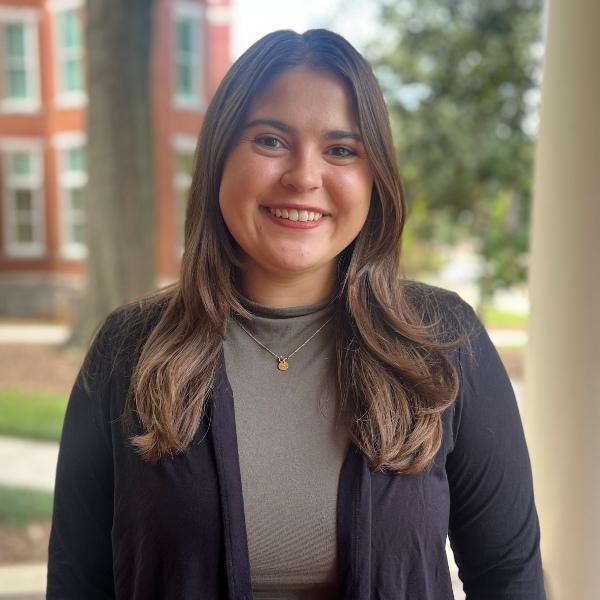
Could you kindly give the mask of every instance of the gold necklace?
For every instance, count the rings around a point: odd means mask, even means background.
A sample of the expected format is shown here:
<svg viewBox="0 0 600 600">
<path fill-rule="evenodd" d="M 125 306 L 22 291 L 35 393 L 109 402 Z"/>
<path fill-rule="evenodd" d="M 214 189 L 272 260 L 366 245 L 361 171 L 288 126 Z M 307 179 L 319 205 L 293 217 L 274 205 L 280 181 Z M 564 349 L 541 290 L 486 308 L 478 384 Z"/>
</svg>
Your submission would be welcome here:
<svg viewBox="0 0 600 600">
<path fill-rule="evenodd" d="M 270 349 L 253 335 L 238 321 L 236 321 L 243 331 L 260 346 L 271 354 L 277 361 L 277 368 L 281 371 L 287 371 L 289 367 L 288 360 L 296 353 L 312 340 L 333 318 L 332 316 L 324 322 L 312 335 L 297 348 L 288 355 L 278 355 Z"/>
</svg>

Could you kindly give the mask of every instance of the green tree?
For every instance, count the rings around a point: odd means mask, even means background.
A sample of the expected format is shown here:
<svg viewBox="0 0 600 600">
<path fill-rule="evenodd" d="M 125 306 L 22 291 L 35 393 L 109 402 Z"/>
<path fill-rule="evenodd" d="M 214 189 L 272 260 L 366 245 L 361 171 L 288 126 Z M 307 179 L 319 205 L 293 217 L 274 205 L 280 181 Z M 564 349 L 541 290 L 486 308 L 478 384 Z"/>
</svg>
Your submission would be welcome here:
<svg viewBox="0 0 600 600">
<path fill-rule="evenodd" d="M 366 50 L 386 93 L 409 205 L 409 227 L 412 241 L 430 241 L 444 235 L 469 235 L 478 240 L 484 263 L 480 284 L 484 302 L 497 289 L 513 285 L 525 280 L 531 190 L 534 124 L 540 77 L 541 33 L 540 0 L 379 0 L 382 35 Z"/>
</svg>

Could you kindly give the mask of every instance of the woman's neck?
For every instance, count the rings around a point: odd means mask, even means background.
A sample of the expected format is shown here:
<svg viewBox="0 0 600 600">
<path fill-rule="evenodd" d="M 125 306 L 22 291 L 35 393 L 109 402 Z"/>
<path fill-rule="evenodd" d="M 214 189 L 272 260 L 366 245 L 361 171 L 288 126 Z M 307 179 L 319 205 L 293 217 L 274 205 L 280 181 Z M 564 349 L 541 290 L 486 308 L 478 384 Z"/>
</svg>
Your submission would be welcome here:
<svg viewBox="0 0 600 600">
<path fill-rule="evenodd" d="M 268 273 L 251 267 L 244 269 L 240 275 L 240 291 L 249 299 L 259 304 L 276 308 L 280 308 L 316 304 L 329 298 L 334 292 L 336 284 L 336 268 L 334 264 L 334 269 L 329 268 L 316 272 L 285 274 Z"/>
</svg>

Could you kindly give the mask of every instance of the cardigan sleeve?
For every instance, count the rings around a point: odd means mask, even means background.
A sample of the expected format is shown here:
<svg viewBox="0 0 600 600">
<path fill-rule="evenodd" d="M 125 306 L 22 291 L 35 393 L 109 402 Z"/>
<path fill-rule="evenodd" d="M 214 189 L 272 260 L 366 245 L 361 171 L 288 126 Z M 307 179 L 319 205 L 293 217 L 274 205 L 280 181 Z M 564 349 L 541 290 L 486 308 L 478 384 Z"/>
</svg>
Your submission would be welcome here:
<svg viewBox="0 0 600 600">
<path fill-rule="evenodd" d="M 449 535 L 467 600 L 545 600 L 539 545 L 540 533 L 534 499 L 530 463 L 519 412 L 510 381 L 499 357 L 486 331 L 469 306 L 467 321 L 473 324 L 470 343 L 459 350 L 460 388 L 454 411 L 454 446 L 446 461 L 451 500 Z"/>
<path fill-rule="evenodd" d="M 109 427 L 102 424 L 102 413 L 107 403 L 103 397 L 107 392 L 105 381 L 108 357 L 108 319 L 97 335 L 84 361 L 69 398 L 61 438 L 56 476 L 53 515 L 49 547 L 47 590 L 47 600 L 72 600 L 85 598 L 91 600 L 114 598 L 111 535 L 113 508 L 113 462 Z M 83 387 L 84 369 L 89 383 L 89 394 Z"/>
</svg>

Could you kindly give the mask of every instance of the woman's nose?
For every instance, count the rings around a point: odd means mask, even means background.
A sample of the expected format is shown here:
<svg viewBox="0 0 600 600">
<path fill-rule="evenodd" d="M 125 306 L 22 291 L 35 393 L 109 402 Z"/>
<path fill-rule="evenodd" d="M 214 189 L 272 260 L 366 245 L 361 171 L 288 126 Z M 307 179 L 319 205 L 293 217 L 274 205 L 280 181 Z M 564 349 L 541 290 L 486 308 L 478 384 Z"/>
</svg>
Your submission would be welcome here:
<svg viewBox="0 0 600 600">
<path fill-rule="evenodd" d="M 301 155 L 292 156 L 287 164 L 284 172 L 281 178 L 281 182 L 284 187 L 293 191 L 300 192 L 305 192 L 317 189 L 322 186 L 321 157 L 308 152 Z"/>
</svg>

